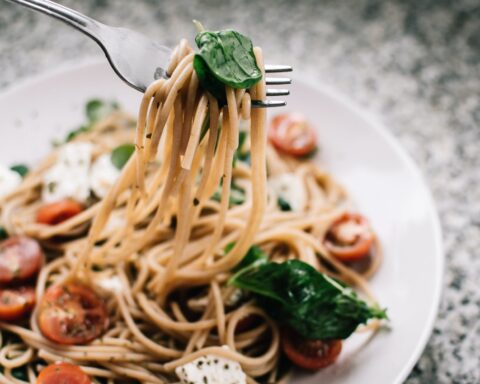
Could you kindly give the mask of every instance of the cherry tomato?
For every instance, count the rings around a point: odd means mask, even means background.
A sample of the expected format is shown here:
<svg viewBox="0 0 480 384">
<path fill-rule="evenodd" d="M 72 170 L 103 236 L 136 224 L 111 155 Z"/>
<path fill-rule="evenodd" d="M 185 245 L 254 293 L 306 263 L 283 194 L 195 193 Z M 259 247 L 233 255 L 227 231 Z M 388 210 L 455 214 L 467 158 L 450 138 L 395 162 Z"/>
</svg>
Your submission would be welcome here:
<svg viewBox="0 0 480 384">
<path fill-rule="evenodd" d="M 92 384 L 92 381 L 88 375 L 79 367 L 73 364 L 62 362 L 56 362 L 58 363 L 51 364 L 44 368 L 40 373 L 37 379 L 37 384 Z"/>
<path fill-rule="evenodd" d="M 13 236 L 0 243 L 0 284 L 8 284 L 17 281 L 24 281 L 36 275 L 40 269 L 43 263 L 44 257 L 43 253 L 39 244 L 36 240 L 23 236 Z"/>
<path fill-rule="evenodd" d="M 361 259 L 369 255 L 374 238 L 373 232 L 367 220 L 361 215 L 353 213 L 346 213 L 333 222 L 329 229 L 325 238 L 324 245 L 334 256 L 343 261 L 353 261 Z"/>
<path fill-rule="evenodd" d="M 20 319 L 31 312 L 35 303 L 35 290 L 31 287 L 20 287 L 18 288 L 10 288 L 0 289 L 0 320 L 5 321 L 12 321 Z"/>
<path fill-rule="evenodd" d="M 285 354 L 294 364 L 300 368 L 313 371 L 323 368 L 334 363 L 336 360 L 342 349 L 342 340 L 306 340 L 289 329 L 284 329 L 282 332 L 282 347 Z"/>
<path fill-rule="evenodd" d="M 75 201 L 66 199 L 64 200 L 44 205 L 40 208 L 37 213 L 37 222 L 40 223 L 50 225 L 55 225 L 67 220 L 83 211 L 84 207 L 79 203 Z"/>
<path fill-rule="evenodd" d="M 69 283 L 51 286 L 46 292 L 40 304 L 38 319 L 39 328 L 45 337 L 59 344 L 68 345 L 76 345 L 88 343 L 101 335 L 108 325 L 108 314 L 103 300 L 91 289 L 79 283 Z"/>
<path fill-rule="evenodd" d="M 279 150 L 289 155 L 300 157 L 305 156 L 313 152 L 316 148 L 316 136 L 314 130 L 305 119 L 303 116 L 292 113 L 286 113 L 275 116 L 272 120 L 268 133 L 269 141 Z"/>
</svg>

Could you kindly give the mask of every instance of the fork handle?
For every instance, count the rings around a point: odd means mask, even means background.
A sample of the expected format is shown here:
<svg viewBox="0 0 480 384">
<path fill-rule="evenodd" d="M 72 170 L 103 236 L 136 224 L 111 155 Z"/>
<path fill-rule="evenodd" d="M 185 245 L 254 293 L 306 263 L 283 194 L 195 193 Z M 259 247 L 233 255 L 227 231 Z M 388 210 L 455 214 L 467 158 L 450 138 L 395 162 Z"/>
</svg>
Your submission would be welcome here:
<svg viewBox="0 0 480 384">
<path fill-rule="evenodd" d="M 58 19 L 81 31 L 100 43 L 101 39 L 98 33 L 101 23 L 74 10 L 49 0 L 7 0 L 9 1 L 21 5 L 48 15 Z"/>
</svg>

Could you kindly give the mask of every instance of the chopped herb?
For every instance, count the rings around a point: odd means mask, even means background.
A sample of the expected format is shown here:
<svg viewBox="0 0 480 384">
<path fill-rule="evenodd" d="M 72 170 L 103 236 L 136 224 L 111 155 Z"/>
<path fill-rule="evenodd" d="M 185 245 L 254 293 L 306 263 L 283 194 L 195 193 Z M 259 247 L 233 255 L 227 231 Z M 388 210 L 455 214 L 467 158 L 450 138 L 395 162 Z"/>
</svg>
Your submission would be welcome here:
<svg viewBox="0 0 480 384">
<path fill-rule="evenodd" d="M 387 319 L 386 311 L 375 306 L 368 306 L 364 301 L 360 300 L 354 291 L 337 281 L 319 272 L 308 264 L 298 260 L 290 260 L 282 263 L 264 262 L 253 266 L 249 265 L 235 274 L 228 282 L 234 286 L 252 292 L 259 303 L 272 317 L 289 326 L 302 336 L 308 339 L 344 339 L 350 336 L 360 324 L 364 324 L 371 318 Z"/>
<path fill-rule="evenodd" d="M 135 145 L 133 144 L 124 144 L 117 147 L 112 151 L 111 156 L 111 160 L 114 165 L 117 169 L 121 170 L 128 161 L 132 154 L 134 153 L 135 149 Z"/>
<path fill-rule="evenodd" d="M 0 228 L 0 240 L 3 240 L 8 238 L 8 234 L 5 228 L 1 227 Z"/>
<path fill-rule="evenodd" d="M 24 164 L 17 164 L 10 167 L 11 170 L 17 172 L 20 176 L 25 177 L 29 170 L 28 166 Z"/>
<path fill-rule="evenodd" d="M 292 211 L 291 205 L 290 205 L 288 201 L 287 201 L 283 198 L 282 197 L 278 197 L 277 201 L 277 205 L 278 205 L 281 211 Z"/>
</svg>

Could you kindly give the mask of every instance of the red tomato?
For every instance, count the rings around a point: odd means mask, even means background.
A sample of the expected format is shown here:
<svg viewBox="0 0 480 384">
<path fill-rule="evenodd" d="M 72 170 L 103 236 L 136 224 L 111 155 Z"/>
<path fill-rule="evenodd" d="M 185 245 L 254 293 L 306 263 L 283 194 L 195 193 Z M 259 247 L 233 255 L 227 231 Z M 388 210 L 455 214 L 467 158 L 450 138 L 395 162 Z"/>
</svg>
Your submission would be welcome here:
<svg viewBox="0 0 480 384">
<path fill-rule="evenodd" d="M 62 362 L 56 362 L 58 363 L 51 364 L 44 368 L 40 373 L 37 379 L 37 384 L 92 384 L 92 380 L 90 378 L 86 373 L 81 370 L 81 368 L 73 364 Z"/>
<path fill-rule="evenodd" d="M 284 113 L 276 116 L 272 119 L 268 133 L 269 140 L 277 149 L 289 155 L 300 157 L 307 155 L 314 151 L 316 148 L 316 136 L 314 130 L 304 118 L 303 116 L 292 113 Z"/>
<path fill-rule="evenodd" d="M 79 283 L 68 283 L 51 286 L 46 292 L 40 304 L 38 318 L 39 327 L 43 335 L 47 338 L 59 344 L 68 345 L 76 345 L 88 343 L 101 335 L 108 325 L 108 314 L 103 300 L 91 289 Z"/>
<path fill-rule="evenodd" d="M 17 281 L 24 281 L 36 275 L 40 269 L 43 263 L 44 257 L 43 253 L 39 244 L 36 240 L 23 236 L 15 236 L 7 239 L 0 243 L 0 284 L 8 284 Z"/>
<path fill-rule="evenodd" d="M 325 238 L 324 244 L 328 251 L 332 253 L 334 256 L 343 261 L 353 261 L 361 259 L 369 255 L 374 238 L 373 232 L 367 220 L 362 215 L 351 213 L 346 213 L 333 222 Z"/>
<path fill-rule="evenodd" d="M 84 207 L 79 203 L 75 201 L 66 199 L 61 201 L 48 204 L 45 205 L 40 208 L 37 213 L 37 222 L 40 223 L 50 225 L 55 225 L 67 220 L 83 211 Z"/>
<path fill-rule="evenodd" d="M 18 288 L 12 288 L 0 289 L 0 320 L 5 321 L 12 321 L 20 319 L 29 313 L 30 313 L 34 306 L 35 302 L 35 290 L 31 287 L 20 287 Z"/>
<path fill-rule="evenodd" d="M 282 347 L 285 354 L 294 364 L 300 368 L 313 371 L 323 368 L 334 363 L 336 360 L 342 349 L 342 340 L 330 340 L 326 341 L 318 340 L 307 340 L 298 335 L 291 330 L 285 329 L 282 333 Z"/>
</svg>

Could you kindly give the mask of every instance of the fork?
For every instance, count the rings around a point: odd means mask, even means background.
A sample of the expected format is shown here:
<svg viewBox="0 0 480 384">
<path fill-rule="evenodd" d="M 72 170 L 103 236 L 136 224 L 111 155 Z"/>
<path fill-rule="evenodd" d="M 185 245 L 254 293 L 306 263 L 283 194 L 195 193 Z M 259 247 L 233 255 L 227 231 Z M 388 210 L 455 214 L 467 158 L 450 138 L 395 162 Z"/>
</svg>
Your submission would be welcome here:
<svg viewBox="0 0 480 384">
<path fill-rule="evenodd" d="M 166 70 L 172 50 L 148 38 L 142 34 L 127 28 L 108 26 L 67 7 L 49 0 L 8 0 L 56 18 L 84 33 L 95 41 L 101 48 L 105 54 L 111 66 L 118 76 L 130 86 L 143 93 L 151 82 L 159 78 L 168 77 Z M 286 106 L 285 100 L 252 100 L 252 107 L 269 107 Z M 291 66 L 279 65 L 265 65 L 265 73 L 277 73 L 288 72 L 292 70 Z M 290 84 L 292 79 L 279 77 L 266 77 L 266 85 L 275 85 Z M 289 89 L 284 89 L 271 88 L 266 91 L 267 96 L 284 96 L 289 95 Z"/>
</svg>

